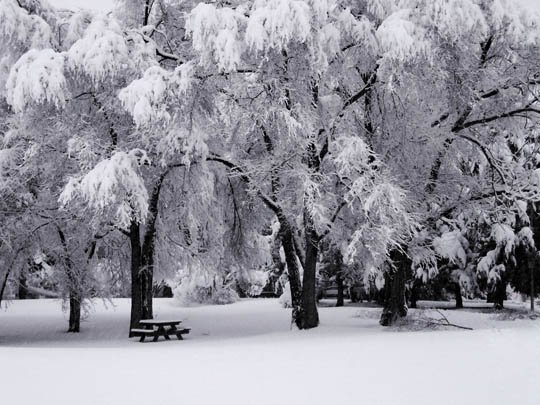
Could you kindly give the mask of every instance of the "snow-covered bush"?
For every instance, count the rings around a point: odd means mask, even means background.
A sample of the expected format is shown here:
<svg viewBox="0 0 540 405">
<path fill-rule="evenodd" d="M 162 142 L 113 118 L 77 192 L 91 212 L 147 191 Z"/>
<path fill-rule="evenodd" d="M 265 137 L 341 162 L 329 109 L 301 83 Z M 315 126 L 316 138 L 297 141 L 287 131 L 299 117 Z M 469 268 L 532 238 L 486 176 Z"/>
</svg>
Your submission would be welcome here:
<svg viewBox="0 0 540 405">
<path fill-rule="evenodd" d="M 193 285 L 190 283 L 180 283 L 173 291 L 174 297 L 177 303 L 182 306 L 189 306 L 195 304 L 208 304 L 221 305 L 230 304 L 238 301 L 239 297 L 237 293 L 233 289 L 228 286 L 209 286 Z"/>
</svg>

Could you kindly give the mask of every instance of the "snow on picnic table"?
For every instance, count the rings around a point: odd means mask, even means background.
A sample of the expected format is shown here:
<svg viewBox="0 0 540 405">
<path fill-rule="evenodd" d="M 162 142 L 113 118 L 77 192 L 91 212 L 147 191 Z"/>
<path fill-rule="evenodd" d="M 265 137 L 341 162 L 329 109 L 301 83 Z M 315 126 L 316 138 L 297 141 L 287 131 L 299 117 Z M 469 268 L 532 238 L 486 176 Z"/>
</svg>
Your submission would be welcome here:
<svg viewBox="0 0 540 405">
<path fill-rule="evenodd" d="M 155 306 L 156 319 L 178 319 L 193 330 L 183 342 L 175 340 L 145 343 L 127 339 L 130 300 L 114 300 L 113 304 L 96 303 L 80 334 L 66 334 L 66 318 L 56 300 L 13 301 L 6 309 L 0 310 L 0 397 L 5 404 L 101 405 L 112 404 L 285 404 L 346 404 L 357 403 L 393 405 L 507 404 L 540 405 L 540 322 L 527 319 L 506 320 L 493 314 L 469 310 L 443 311 L 451 322 L 475 328 L 473 332 L 454 329 L 415 332 L 381 328 L 377 323 L 380 309 L 350 306 L 342 308 L 324 307 L 320 309 L 321 327 L 308 331 L 290 330 L 290 311 L 280 308 L 275 299 L 246 300 L 227 306 L 176 307 L 171 299 L 156 299 Z"/>
</svg>

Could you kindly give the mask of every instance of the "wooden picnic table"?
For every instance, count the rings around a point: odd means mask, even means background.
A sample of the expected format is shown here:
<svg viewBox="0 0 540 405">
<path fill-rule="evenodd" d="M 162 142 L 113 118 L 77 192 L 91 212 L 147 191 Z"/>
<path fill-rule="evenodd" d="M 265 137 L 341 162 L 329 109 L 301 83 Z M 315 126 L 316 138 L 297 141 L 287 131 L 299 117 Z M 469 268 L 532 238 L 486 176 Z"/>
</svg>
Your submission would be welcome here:
<svg viewBox="0 0 540 405">
<path fill-rule="evenodd" d="M 154 342 L 158 340 L 159 336 L 163 336 L 166 340 L 170 340 L 169 335 L 175 335 L 179 340 L 183 340 L 182 334 L 188 334 L 190 330 L 189 328 L 178 328 L 178 325 L 183 322 L 179 320 L 164 320 L 146 319 L 139 322 L 144 328 L 140 329 L 131 329 L 131 335 L 140 337 L 140 342 L 144 342 L 146 337 L 153 337 Z"/>
</svg>

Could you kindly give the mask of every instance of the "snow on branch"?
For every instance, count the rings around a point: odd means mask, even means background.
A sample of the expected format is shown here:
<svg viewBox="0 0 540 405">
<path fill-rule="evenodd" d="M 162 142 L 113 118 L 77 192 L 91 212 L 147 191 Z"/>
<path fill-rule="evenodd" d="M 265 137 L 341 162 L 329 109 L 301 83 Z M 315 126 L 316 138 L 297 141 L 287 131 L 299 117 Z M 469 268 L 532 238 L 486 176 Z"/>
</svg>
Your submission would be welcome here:
<svg viewBox="0 0 540 405">
<path fill-rule="evenodd" d="M 412 21 L 411 12 L 407 8 L 394 13 L 384 20 L 375 33 L 380 44 L 381 50 L 384 58 L 400 62 L 414 59 L 427 54 L 429 47 L 428 43 L 425 39 L 425 33 L 423 29 Z"/>
<path fill-rule="evenodd" d="M 259 0 L 254 3 L 246 30 L 246 43 L 253 49 L 257 51 L 262 51 L 268 48 L 284 49 L 292 40 L 302 43 L 307 42 L 311 36 L 311 28 L 312 10 L 306 2 L 302 1 L 274 0 Z"/>
<path fill-rule="evenodd" d="M 36 15 L 30 14 L 24 9 L 18 5 L 15 0 L 0 0 L 0 37 L 10 42 L 26 43 L 31 48 L 43 48 L 50 44 L 52 37 L 52 32 L 50 26 L 43 19 Z"/>
<path fill-rule="evenodd" d="M 16 112 L 22 112 L 30 103 L 51 103 L 59 108 L 63 107 L 68 96 L 64 71 L 65 55 L 54 52 L 52 49 L 38 50 L 33 49 L 29 51 L 20 58 L 13 67 L 9 75 L 6 86 L 7 92 L 7 100 Z"/>
<path fill-rule="evenodd" d="M 84 176 L 77 178 L 70 178 L 59 198 L 60 202 L 64 207 L 71 202 L 77 200 L 95 212 L 96 216 L 105 215 L 111 215 L 118 226 L 124 229 L 128 228 L 132 218 L 144 223 L 147 215 L 148 205 L 148 192 L 138 169 L 141 164 L 148 164 L 148 159 L 145 152 L 139 149 L 135 149 L 128 152 L 118 151 L 109 158 L 100 162 Z"/>
<path fill-rule="evenodd" d="M 150 67 L 144 74 L 142 78 L 134 81 L 119 93 L 119 97 L 124 107 L 133 117 L 135 124 L 139 127 L 157 121 L 169 122 L 170 116 L 166 110 L 166 99 L 168 90 L 169 72 L 159 67 Z"/>
<path fill-rule="evenodd" d="M 433 246 L 438 255 L 449 260 L 451 262 L 459 265 L 463 268 L 467 263 L 466 250 L 468 246 L 468 243 L 459 230 L 449 231 L 444 233 L 439 237 L 435 237 L 433 241 Z"/>
<path fill-rule="evenodd" d="M 119 74 L 125 72 L 131 65 L 129 54 L 129 50 L 121 29 L 115 20 L 106 16 L 99 16 L 93 20 L 86 30 L 83 37 L 74 43 L 67 53 L 67 59 L 68 65 L 72 70 L 83 72 L 89 76 L 95 81 L 102 81 L 109 77 L 114 77 Z"/>
<path fill-rule="evenodd" d="M 194 67 L 192 63 L 185 63 L 176 68 L 173 73 L 156 66 L 147 69 L 142 78 L 134 81 L 119 93 L 119 97 L 124 107 L 133 117 L 135 123 L 139 127 L 158 122 L 167 123 L 171 117 L 167 109 L 169 99 L 174 95 L 185 95 L 191 87 L 194 73 Z"/>
<path fill-rule="evenodd" d="M 217 62 L 219 71 L 232 71 L 239 65 L 243 47 L 242 42 L 239 36 L 240 28 L 240 24 L 246 19 L 240 11 L 225 7 L 218 8 L 211 4 L 199 3 L 188 15 L 186 23 L 186 31 L 192 38 L 193 48 L 200 54 L 202 65 L 210 65 L 213 61 Z"/>
</svg>

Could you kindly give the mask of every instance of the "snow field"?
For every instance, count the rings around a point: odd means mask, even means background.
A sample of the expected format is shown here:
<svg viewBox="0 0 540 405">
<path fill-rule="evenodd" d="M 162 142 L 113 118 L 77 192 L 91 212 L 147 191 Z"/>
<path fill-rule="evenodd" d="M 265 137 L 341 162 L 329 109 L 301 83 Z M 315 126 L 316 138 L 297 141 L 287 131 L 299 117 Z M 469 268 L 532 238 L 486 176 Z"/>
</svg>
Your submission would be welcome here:
<svg viewBox="0 0 540 405">
<path fill-rule="evenodd" d="M 155 309 L 158 319 L 180 318 L 192 331 L 185 341 L 166 341 L 143 343 L 126 338 L 129 315 L 129 300 L 114 300 L 115 307 L 97 304 L 78 335 L 64 333 L 67 324 L 58 301 L 42 300 L 15 302 L 0 313 L 0 378 L 3 396 L 7 404 L 169 404 L 349 404 L 357 402 L 386 405 L 405 405 L 504 404 L 537 405 L 540 401 L 539 379 L 540 369 L 540 322 L 528 320 L 502 321 L 492 314 L 467 311 L 443 311 L 451 322 L 473 327 L 475 331 L 447 330 L 412 332 L 381 328 L 376 321 L 380 309 L 351 307 L 339 308 L 321 307 L 321 327 L 308 331 L 290 330 L 290 311 L 280 308 L 276 300 L 247 300 L 226 306 L 175 307 L 172 300 L 157 299 Z"/>
</svg>

